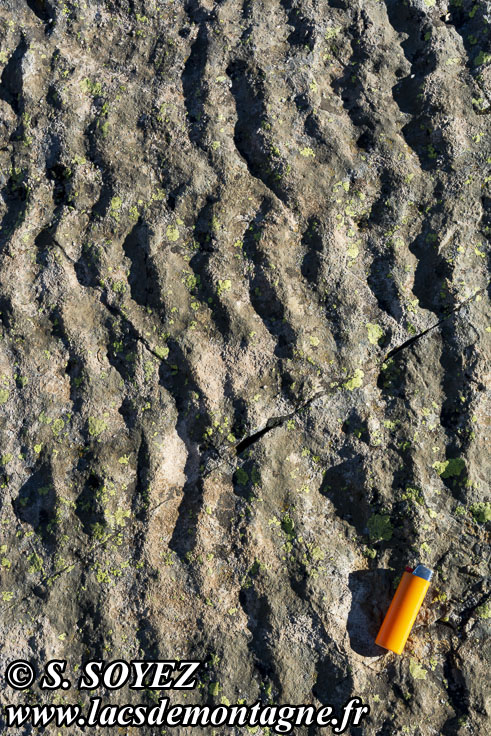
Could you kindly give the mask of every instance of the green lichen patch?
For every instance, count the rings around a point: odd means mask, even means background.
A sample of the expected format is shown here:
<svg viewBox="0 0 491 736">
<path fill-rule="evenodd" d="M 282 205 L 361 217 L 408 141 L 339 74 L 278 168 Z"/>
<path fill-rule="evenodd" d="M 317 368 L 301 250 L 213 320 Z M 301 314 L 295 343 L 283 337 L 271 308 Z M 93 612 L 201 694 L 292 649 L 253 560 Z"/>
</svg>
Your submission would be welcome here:
<svg viewBox="0 0 491 736">
<path fill-rule="evenodd" d="M 40 572 L 43 568 L 43 562 L 41 557 L 37 553 L 33 552 L 29 557 L 28 561 L 29 563 L 28 572 L 33 573 Z"/>
<path fill-rule="evenodd" d="M 491 502 L 480 502 L 473 504 L 470 508 L 471 513 L 475 520 L 480 523 L 485 523 L 491 520 Z"/>
<path fill-rule="evenodd" d="M 352 377 L 343 383 L 343 387 L 349 390 L 349 391 L 353 391 L 355 388 L 359 388 L 363 385 L 364 371 L 360 369 L 356 369 Z"/>
<path fill-rule="evenodd" d="M 88 420 L 88 427 L 89 435 L 97 437 L 104 431 L 107 429 L 107 423 L 101 418 L 91 417 L 90 416 Z"/>
<path fill-rule="evenodd" d="M 179 238 L 180 232 L 179 234 L 179 230 L 176 226 L 170 225 L 168 225 L 166 229 L 166 236 L 168 240 L 172 242 L 176 242 Z"/>
<path fill-rule="evenodd" d="M 418 663 L 415 659 L 411 659 L 409 665 L 409 671 L 412 677 L 417 680 L 425 680 L 426 678 L 427 672 L 420 663 Z"/>
<path fill-rule="evenodd" d="M 231 281 L 230 279 L 226 279 L 224 280 L 220 280 L 218 281 L 217 290 L 217 294 L 220 295 L 225 292 L 230 290 L 231 288 Z"/>
<path fill-rule="evenodd" d="M 393 528 L 389 515 L 383 514 L 375 514 L 370 517 L 367 524 L 370 538 L 375 541 L 378 540 L 388 541 L 392 538 Z"/>
<path fill-rule="evenodd" d="M 475 609 L 475 613 L 478 618 L 485 620 L 491 619 L 491 607 L 490 603 L 486 602 L 486 603 L 482 604 Z"/>
<path fill-rule="evenodd" d="M 442 478 L 448 478 L 460 476 L 460 475 L 466 466 L 464 459 L 460 458 L 454 458 L 443 461 L 437 461 L 432 466 Z"/>
<path fill-rule="evenodd" d="M 382 328 L 378 324 L 374 323 L 367 323 L 366 326 L 368 334 L 368 339 L 371 344 L 376 345 L 379 343 L 380 339 L 384 336 L 384 332 Z"/>
<path fill-rule="evenodd" d="M 162 360 L 166 359 L 168 357 L 169 353 L 169 348 L 166 346 L 156 346 L 154 349 L 155 354 Z"/>
<path fill-rule="evenodd" d="M 236 471 L 235 473 L 235 477 L 238 484 L 244 486 L 248 483 L 249 479 L 249 475 L 248 474 L 243 468 L 239 467 Z"/>
</svg>

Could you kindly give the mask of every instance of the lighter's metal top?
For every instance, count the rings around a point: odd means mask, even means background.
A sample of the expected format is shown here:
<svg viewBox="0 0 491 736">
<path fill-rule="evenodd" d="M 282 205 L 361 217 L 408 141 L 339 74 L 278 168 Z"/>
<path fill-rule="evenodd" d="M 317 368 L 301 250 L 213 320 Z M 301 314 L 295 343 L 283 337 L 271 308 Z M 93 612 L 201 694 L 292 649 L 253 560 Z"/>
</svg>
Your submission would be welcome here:
<svg viewBox="0 0 491 736">
<path fill-rule="evenodd" d="M 412 574 L 422 578 L 428 581 L 432 580 L 433 571 L 429 568 L 422 564 L 418 564 L 414 570 Z"/>
</svg>

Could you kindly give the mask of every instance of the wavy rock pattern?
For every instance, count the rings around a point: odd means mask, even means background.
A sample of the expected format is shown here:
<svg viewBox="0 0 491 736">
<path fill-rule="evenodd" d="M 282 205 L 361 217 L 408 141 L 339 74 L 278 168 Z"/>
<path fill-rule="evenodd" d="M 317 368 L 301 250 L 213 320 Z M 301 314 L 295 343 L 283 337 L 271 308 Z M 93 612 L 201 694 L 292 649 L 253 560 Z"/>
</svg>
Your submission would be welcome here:
<svg viewBox="0 0 491 736">
<path fill-rule="evenodd" d="M 371 715 L 353 734 L 481 734 L 487 721 L 485 636 L 488 623 L 489 405 L 486 388 L 490 351 L 489 260 L 490 206 L 491 4 L 482 0 L 338 0 L 106 1 L 4 0 L 0 9 L 0 420 L 2 431 L 0 529 L 1 673 L 10 659 L 27 658 L 40 669 L 48 658 L 68 659 L 72 669 L 85 658 L 202 658 L 207 664 L 188 702 L 287 702 L 341 705 L 355 694 L 371 706 Z M 383 654 L 372 643 L 401 569 L 419 559 L 436 568 L 435 583 L 402 658 Z M 112 693 L 112 702 L 142 699 L 140 694 Z M 26 700 L 8 691 L 3 701 Z"/>
</svg>

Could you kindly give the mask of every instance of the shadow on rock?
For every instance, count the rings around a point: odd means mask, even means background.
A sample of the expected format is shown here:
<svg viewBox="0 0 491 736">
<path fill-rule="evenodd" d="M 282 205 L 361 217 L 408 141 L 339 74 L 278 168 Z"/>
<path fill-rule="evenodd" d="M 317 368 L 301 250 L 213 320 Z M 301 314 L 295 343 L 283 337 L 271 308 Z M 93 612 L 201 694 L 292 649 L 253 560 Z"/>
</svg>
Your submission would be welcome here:
<svg viewBox="0 0 491 736">
<path fill-rule="evenodd" d="M 388 651 L 375 644 L 375 639 L 389 605 L 393 592 L 391 588 L 391 574 L 389 570 L 382 570 L 359 570 L 350 574 L 348 583 L 352 596 L 351 608 L 348 616 L 347 627 L 351 648 L 358 654 L 365 657 L 379 657 Z"/>
<path fill-rule="evenodd" d="M 345 664 L 333 661 L 333 655 L 320 659 L 317 663 L 316 668 L 317 678 L 312 690 L 315 697 L 324 705 L 334 706 L 335 709 L 340 709 L 353 693 L 353 679 Z"/>
<path fill-rule="evenodd" d="M 56 495 L 49 466 L 44 466 L 28 478 L 22 486 L 17 497 L 12 502 L 14 513 L 21 522 L 30 524 L 45 545 L 56 540 L 56 522 L 55 517 Z"/>
<path fill-rule="evenodd" d="M 342 449 L 340 453 L 346 459 L 325 471 L 321 485 L 319 489 L 320 493 L 328 498 L 333 504 L 339 517 L 354 527 L 359 535 L 364 535 L 366 531 L 367 521 L 371 514 L 370 505 L 370 499 L 364 484 L 365 474 L 362 455 L 348 446 Z"/>
</svg>

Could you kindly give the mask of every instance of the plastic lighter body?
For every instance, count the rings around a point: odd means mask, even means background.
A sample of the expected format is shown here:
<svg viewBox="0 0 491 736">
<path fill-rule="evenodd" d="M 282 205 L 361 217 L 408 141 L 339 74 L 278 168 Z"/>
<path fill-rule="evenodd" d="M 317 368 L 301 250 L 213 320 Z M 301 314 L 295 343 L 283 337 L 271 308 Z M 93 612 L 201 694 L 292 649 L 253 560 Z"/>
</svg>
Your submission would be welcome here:
<svg viewBox="0 0 491 736">
<path fill-rule="evenodd" d="M 398 654 L 402 652 L 429 586 L 433 572 L 425 566 L 420 564 L 415 569 L 407 568 L 403 574 L 377 636 L 375 640 L 376 644 Z"/>
</svg>

